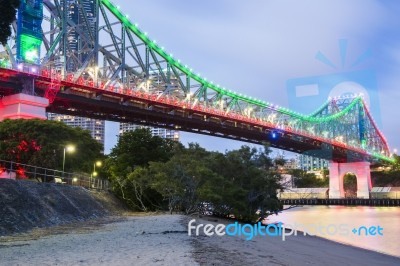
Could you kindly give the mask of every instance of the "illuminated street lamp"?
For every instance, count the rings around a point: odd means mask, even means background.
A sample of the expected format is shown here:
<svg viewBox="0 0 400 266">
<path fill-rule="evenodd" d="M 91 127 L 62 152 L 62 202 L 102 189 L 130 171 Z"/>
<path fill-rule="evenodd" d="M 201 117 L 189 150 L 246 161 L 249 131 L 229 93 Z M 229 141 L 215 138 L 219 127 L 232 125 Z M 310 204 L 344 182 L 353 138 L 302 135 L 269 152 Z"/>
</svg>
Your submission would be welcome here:
<svg viewBox="0 0 400 266">
<path fill-rule="evenodd" d="M 102 165 L 102 162 L 100 161 L 96 161 L 93 166 L 93 172 L 91 174 L 89 182 L 91 187 L 92 179 L 92 178 L 97 176 L 99 174 L 96 171 L 96 166 L 99 167 L 103 166 Z"/>
<path fill-rule="evenodd" d="M 63 156 L 63 166 L 62 170 L 64 173 L 65 167 L 65 162 L 66 152 L 71 153 L 75 152 L 75 146 L 71 145 L 68 145 L 64 147 Z"/>
<path fill-rule="evenodd" d="M 96 161 L 93 166 L 93 168 L 92 177 L 96 177 L 98 174 L 96 171 L 96 166 L 99 167 L 103 166 L 102 165 L 102 162 L 100 161 Z"/>
</svg>

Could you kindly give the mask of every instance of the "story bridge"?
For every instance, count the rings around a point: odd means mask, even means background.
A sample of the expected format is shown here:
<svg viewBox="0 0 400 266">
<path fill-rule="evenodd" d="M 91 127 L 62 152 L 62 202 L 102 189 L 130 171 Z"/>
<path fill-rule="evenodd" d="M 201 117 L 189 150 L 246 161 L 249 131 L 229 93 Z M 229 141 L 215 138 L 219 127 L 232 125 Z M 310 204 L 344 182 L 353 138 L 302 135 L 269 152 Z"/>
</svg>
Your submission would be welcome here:
<svg viewBox="0 0 400 266">
<path fill-rule="evenodd" d="M 358 197 L 369 197 L 370 181 L 369 164 L 379 161 L 392 162 L 390 151 L 383 135 L 378 128 L 361 96 L 331 98 L 312 114 L 304 115 L 279 106 L 226 89 L 197 74 L 189 67 L 169 53 L 135 24 L 117 6 L 107 0 L 22 0 L 14 26 L 14 34 L 0 52 L 0 94 L 2 98 L 0 108 L 0 120 L 7 118 L 45 118 L 45 111 L 63 114 L 83 116 L 121 122 L 129 122 L 209 135 L 260 144 L 267 142 L 273 147 L 330 160 L 330 193 L 332 197 L 343 197 L 343 175 L 348 172 L 354 172 L 358 178 Z"/>
</svg>

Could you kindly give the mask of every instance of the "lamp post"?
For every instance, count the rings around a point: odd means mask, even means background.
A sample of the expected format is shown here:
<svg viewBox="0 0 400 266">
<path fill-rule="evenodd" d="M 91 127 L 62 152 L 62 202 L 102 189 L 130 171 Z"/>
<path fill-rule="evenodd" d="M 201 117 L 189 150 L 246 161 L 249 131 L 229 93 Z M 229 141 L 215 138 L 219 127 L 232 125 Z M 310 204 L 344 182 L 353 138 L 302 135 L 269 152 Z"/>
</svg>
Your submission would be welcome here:
<svg viewBox="0 0 400 266">
<path fill-rule="evenodd" d="M 92 177 L 96 177 L 97 175 L 96 168 L 97 167 L 95 166 L 100 167 L 102 166 L 102 162 L 100 161 L 96 161 L 93 166 L 93 168 Z"/>
<path fill-rule="evenodd" d="M 96 171 L 96 166 L 99 167 L 103 166 L 102 165 L 102 162 L 100 161 L 96 161 L 93 166 L 93 172 L 91 174 L 89 184 L 90 182 L 90 186 L 91 186 L 91 182 L 92 178 L 97 176 L 98 175 Z"/>
<path fill-rule="evenodd" d="M 65 168 L 65 164 L 66 152 L 72 153 L 75 152 L 75 146 L 71 145 L 68 145 L 64 147 L 63 154 L 63 165 L 62 170 L 64 174 Z"/>
</svg>

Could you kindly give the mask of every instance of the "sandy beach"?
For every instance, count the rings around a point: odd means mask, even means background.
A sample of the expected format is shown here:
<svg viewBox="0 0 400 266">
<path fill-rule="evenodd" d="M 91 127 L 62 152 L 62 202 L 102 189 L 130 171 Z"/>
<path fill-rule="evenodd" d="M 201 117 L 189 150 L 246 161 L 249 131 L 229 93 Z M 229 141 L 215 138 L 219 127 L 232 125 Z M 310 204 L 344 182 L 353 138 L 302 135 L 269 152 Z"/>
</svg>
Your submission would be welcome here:
<svg viewBox="0 0 400 266">
<path fill-rule="evenodd" d="M 69 233 L 63 234 L 46 235 L 37 239 L 30 239 L 24 240 L 22 236 L 17 242 L 11 238 L 5 238 L 1 241 L 0 251 L 1 255 L 0 260 L 0 265 L 154 265 L 191 265 L 196 264 L 192 256 L 193 249 L 186 231 L 181 222 L 183 217 L 178 215 L 162 215 L 158 216 L 128 217 L 120 221 L 116 221 L 103 225 L 90 225 L 84 230 L 75 230 L 71 228 L 64 229 Z M 12 241 L 4 241 L 7 239 Z"/>
<path fill-rule="evenodd" d="M 196 219 L 198 223 L 210 223 L 225 222 L 212 219 L 201 219 L 179 215 L 138 216 L 121 217 L 99 222 L 85 223 L 34 231 L 28 234 L 11 237 L 0 237 L 0 265 L 248 265 L 252 264 L 273 265 L 400 265 L 400 258 L 390 256 L 340 244 L 316 237 L 302 236 L 290 237 L 283 243 L 280 238 L 264 237 L 257 237 L 247 242 L 244 237 L 218 236 L 187 236 L 187 222 L 191 219 Z"/>
</svg>

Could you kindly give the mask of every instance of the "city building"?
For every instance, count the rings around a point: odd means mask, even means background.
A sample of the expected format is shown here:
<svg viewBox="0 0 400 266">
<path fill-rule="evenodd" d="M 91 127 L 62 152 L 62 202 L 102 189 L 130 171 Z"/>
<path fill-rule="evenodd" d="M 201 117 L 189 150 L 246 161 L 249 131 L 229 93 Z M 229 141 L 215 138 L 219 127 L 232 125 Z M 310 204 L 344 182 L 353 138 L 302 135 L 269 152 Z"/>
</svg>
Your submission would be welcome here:
<svg viewBox="0 0 400 266">
<path fill-rule="evenodd" d="M 318 158 L 302 154 L 299 157 L 299 165 L 302 170 L 309 171 L 313 171 L 327 169 L 328 167 L 328 161 L 323 159 Z"/>
<path fill-rule="evenodd" d="M 90 35 L 95 39 L 97 33 L 95 29 L 96 18 L 95 13 L 96 4 L 94 0 L 86 0 L 81 2 L 74 0 L 61 0 L 59 4 L 63 5 L 65 1 L 67 9 L 67 17 L 76 24 L 76 27 L 71 27 L 68 32 L 67 43 L 69 53 L 66 62 L 66 68 L 67 72 L 74 72 L 82 66 L 90 54 L 90 53 L 93 48 L 93 43 L 89 37 Z M 48 113 L 48 119 L 51 120 L 61 121 L 68 125 L 68 126 L 77 127 L 90 131 L 92 137 L 104 146 L 105 138 L 105 121 L 81 117 Z M 83 38 L 78 32 L 82 33 L 88 38 Z M 86 21 L 89 25 L 89 27 L 86 26 Z M 81 5 L 82 9 L 78 6 Z"/>
<path fill-rule="evenodd" d="M 179 131 L 167 129 L 160 128 L 156 128 L 142 125 L 138 125 L 130 123 L 120 123 L 120 127 L 119 134 L 123 134 L 124 132 L 131 131 L 141 128 L 148 128 L 150 129 L 153 136 L 158 136 L 162 138 L 175 140 L 179 142 L 180 136 Z"/>
<path fill-rule="evenodd" d="M 292 169 L 298 169 L 300 168 L 299 163 L 299 159 L 297 155 L 295 158 L 291 158 L 286 160 L 285 165 L 282 167 L 287 170 Z"/>
<path fill-rule="evenodd" d="M 96 7 L 95 0 L 75 1 L 77 0 L 60 0 L 62 6 L 66 2 L 68 20 L 69 19 L 74 22 L 76 26 L 69 28 L 67 39 L 67 44 L 69 53 L 66 59 L 66 68 L 67 72 L 75 71 L 81 67 L 90 54 L 94 46 L 92 38 L 95 40 L 98 33 L 95 29 L 96 19 L 95 13 Z"/>
<path fill-rule="evenodd" d="M 66 115 L 62 115 L 51 113 L 47 113 L 47 116 L 48 120 L 60 121 L 63 122 L 69 126 L 74 127 L 79 127 L 83 129 L 91 131 L 90 132 L 92 137 L 104 146 L 105 134 L 105 121 L 88 118 Z"/>
</svg>

